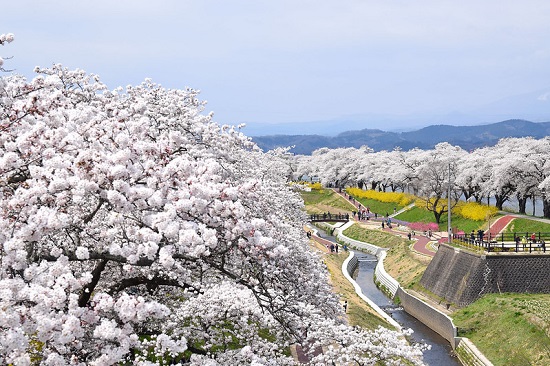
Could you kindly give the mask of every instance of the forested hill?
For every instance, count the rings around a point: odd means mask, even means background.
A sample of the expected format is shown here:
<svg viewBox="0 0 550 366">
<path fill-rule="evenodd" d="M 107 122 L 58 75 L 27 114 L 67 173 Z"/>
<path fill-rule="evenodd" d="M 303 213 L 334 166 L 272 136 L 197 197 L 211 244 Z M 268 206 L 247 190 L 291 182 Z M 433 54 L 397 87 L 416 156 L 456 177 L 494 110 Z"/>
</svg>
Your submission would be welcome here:
<svg viewBox="0 0 550 366">
<path fill-rule="evenodd" d="M 296 146 L 290 151 L 294 153 L 309 155 L 315 150 L 324 147 L 332 148 L 347 147 L 360 147 L 366 145 L 376 151 L 387 150 L 393 150 L 396 146 L 406 151 L 416 147 L 423 149 L 430 149 L 440 142 L 448 142 L 453 145 L 457 145 L 467 150 L 496 144 L 499 139 L 507 137 L 528 137 L 541 138 L 550 135 L 550 122 L 538 123 L 522 120 L 509 120 L 486 125 L 470 126 L 433 125 L 415 131 L 403 132 L 388 132 L 376 129 L 366 129 L 355 131 L 347 131 L 333 137 L 314 135 L 274 135 L 253 137 L 252 139 L 265 151 L 279 147 Z"/>
</svg>

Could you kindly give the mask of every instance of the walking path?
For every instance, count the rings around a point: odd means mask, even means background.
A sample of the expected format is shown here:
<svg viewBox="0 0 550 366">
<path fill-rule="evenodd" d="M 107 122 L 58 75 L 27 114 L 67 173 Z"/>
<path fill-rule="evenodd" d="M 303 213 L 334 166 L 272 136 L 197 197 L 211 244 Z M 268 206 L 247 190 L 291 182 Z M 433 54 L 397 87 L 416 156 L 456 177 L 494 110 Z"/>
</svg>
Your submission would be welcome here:
<svg viewBox="0 0 550 366">
<path fill-rule="evenodd" d="M 511 215 L 505 215 L 496 220 L 493 224 L 490 225 L 489 234 L 490 232 L 490 237 L 494 238 L 496 236 L 508 226 L 508 225 L 515 217 Z"/>
<path fill-rule="evenodd" d="M 412 249 L 420 254 L 425 255 L 432 257 L 436 254 L 436 249 L 429 244 L 435 242 L 440 238 L 435 237 L 433 238 L 420 234 L 422 235 L 414 235 L 410 238 L 415 240 Z M 401 230 L 396 230 L 393 228 L 389 228 L 385 227 L 381 230 L 404 237 L 407 237 L 408 232 L 405 232 Z M 355 204 L 349 199 L 345 193 L 341 192 L 337 189 L 333 189 L 334 192 L 338 194 L 352 205 L 355 207 Z M 390 216 L 391 217 L 395 216 L 404 211 L 415 205 L 413 204 L 402 209 Z M 371 217 L 368 221 L 377 222 L 381 223 L 384 219 L 383 217 L 381 218 L 375 219 Z M 365 223 L 364 221 L 360 221 L 361 223 Z"/>
</svg>

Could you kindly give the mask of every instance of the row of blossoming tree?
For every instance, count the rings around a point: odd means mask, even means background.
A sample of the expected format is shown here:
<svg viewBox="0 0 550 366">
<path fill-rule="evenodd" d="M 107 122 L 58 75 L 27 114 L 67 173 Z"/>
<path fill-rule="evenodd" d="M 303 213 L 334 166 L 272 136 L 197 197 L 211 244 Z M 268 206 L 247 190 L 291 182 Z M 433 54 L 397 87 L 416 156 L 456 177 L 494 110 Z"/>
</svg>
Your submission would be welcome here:
<svg viewBox="0 0 550 366">
<path fill-rule="evenodd" d="M 526 138 L 502 138 L 496 145 L 477 149 L 469 152 L 448 143 L 440 143 L 430 150 L 413 149 L 408 151 L 397 150 L 376 152 L 366 146 L 359 148 L 318 149 L 309 156 L 296 156 L 293 167 L 295 179 L 305 174 L 319 177 L 324 184 L 332 184 L 339 187 L 350 186 L 357 186 L 361 188 L 409 192 L 426 198 L 426 208 L 433 211 L 437 222 L 443 213 L 448 211 L 447 205 L 450 181 L 452 205 L 461 199 L 481 202 L 493 197 L 497 208 L 502 209 L 504 203 L 513 197 L 518 200 L 520 213 L 525 213 L 527 200 L 543 200 L 543 216 L 550 218 L 550 200 L 546 192 L 550 193 L 550 136 L 542 139 Z"/>
<path fill-rule="evenodd" d="M 305 220 L 301 198 L 287 187 L 288 165 L 279 153 L 263 153 L 237 128 L 216 125 L 211 114 L 207 115 L 195 89 L 169 90 L 148 80 L 140 85 L 110 90 L 94 75 L 56 65 L 48 69 L 37 68 L 34 80 L 4 73 L 0 80 L 0 364 L 86 365 L 143 364 L 239 365 L 243 364 L 288 365 L 296 363 L 286 352 L 290 344 L 298 343 L 309 349 L 326 345 L 324 354 L 312 357 L 312 363 L 369 364 L 421 364 L 421 350 L 408 345 L 401 332 L 381 328 L 373 332 L 347 326 L 337 297 L 331 291 L 323 263 L 309 248 L 302 227 Z"/>
</svg>

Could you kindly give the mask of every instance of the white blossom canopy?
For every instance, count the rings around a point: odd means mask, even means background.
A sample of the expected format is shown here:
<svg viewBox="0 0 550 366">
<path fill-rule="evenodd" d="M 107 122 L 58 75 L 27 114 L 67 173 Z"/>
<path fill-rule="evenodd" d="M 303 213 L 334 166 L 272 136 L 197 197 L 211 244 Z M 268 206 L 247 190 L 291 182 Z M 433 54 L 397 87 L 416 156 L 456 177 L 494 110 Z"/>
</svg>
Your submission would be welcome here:
<svg viewBox="0 0 550 366">
<path fill-rule="evenodd" d="M 234 127 L 221 127 L 212 121 L 212 115 L 202 115 L 204 107 L 195 90 L 168 90 L 148 80 L 140 85 L 108 90 L 96 75 L 55 65 L 52 69 L 36 69 L 39 75 L 30 82 L 16 75 L 0 78 L 0 364 L 104 365 L 128 362 L 135 364 L 157 364 L 163 362 L 212 365 L 223 364 L 291 364 L 295 362 L 283 351 L 292 342 L 341 345 L 330 355 L 334 360 L 355 359 L 370 365 L 383 358 L 387 364 L 419 363 L 419 349 L 408 346 L 398 333 L 386 330 L 371 332 L 353 331 L 343 324 L 341 307 L 327 282 L 327 270 L 309 248 L 302 229 L 304 221 L 303 202 L 286 184 L 291 173 L 284 152 L 263 153 Z M 348 334 L 358 336 L 351 345 Z"/>
</svg>

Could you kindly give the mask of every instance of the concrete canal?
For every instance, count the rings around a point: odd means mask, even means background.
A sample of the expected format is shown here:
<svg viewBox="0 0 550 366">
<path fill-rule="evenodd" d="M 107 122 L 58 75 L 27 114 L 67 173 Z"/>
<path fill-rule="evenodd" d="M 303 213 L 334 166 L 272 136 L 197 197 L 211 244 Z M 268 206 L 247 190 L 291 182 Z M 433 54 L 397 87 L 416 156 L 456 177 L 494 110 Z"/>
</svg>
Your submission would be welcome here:
<svg viewBox="0 0 550 366">
<path fill-rule="evenodd" d="M 460 362 L 453 352 L 451 345 L 441 336 L 407 313 L 401 308 L 397 306 L 382 292 L 377 288 L 373 280 L 374 272 L 377 262 L 376 256 L 360 252 L 354 252 L 359 261 L 358 268 L 353 277 L 361 288 L 364 295 L 385 311 L 405 329 L 409 328 L 414 331 L 411 337 L 411 341 L 427 344 L 431 347 L 424 352 L 424 361 L 427 366 L 461 366 Z"/>
</svg>

